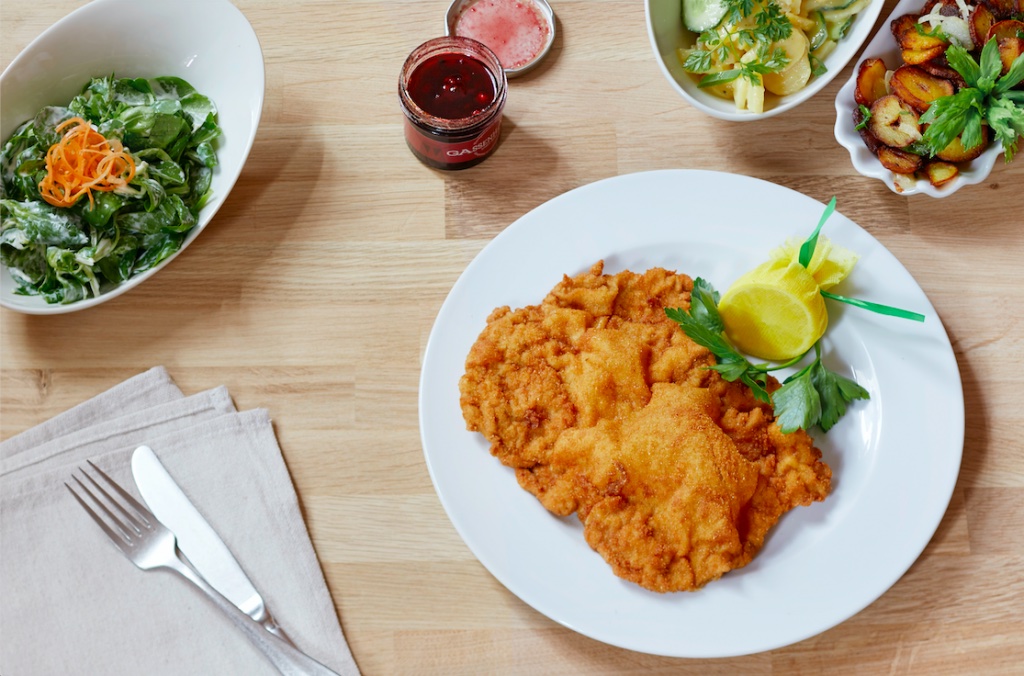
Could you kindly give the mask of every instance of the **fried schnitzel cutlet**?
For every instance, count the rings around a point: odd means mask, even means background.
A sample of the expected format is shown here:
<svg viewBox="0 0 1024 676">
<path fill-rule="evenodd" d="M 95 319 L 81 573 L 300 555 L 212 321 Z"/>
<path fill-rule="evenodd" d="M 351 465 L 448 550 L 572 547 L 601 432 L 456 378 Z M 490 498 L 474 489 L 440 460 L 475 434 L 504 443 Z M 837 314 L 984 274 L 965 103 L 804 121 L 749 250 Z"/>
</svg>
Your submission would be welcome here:
<svg viewBox="0 0 1024 676">
<path fill-rule="evenodd" d="M 658 268 L 639 274 L 627 271 L 607 276 L 600 261 L 587 273 L 562 280 L 538 306 L 495 309 L 469 354 L 460 384 L 460 402 L 468 430 L 481 432 L 491 445 L 491 453 L 515 471 L 519 483 L 555 515 L 578 514 L 588 544 L 608 562 L 616 575 L 658 592 L 694 590 L 732 570 L 747 565 L 762 546 L 767 532 L 787 510 L 826 498 L 832 474 L 805 431 L 784 435 L 774 421 L 771 406 L 756 400 L 746 385 L 724 381 L 713 369 L 714 356 L 693 342 L 665 315 L 664 308 L 689 307 L 690 277 Z"/>
</svg>

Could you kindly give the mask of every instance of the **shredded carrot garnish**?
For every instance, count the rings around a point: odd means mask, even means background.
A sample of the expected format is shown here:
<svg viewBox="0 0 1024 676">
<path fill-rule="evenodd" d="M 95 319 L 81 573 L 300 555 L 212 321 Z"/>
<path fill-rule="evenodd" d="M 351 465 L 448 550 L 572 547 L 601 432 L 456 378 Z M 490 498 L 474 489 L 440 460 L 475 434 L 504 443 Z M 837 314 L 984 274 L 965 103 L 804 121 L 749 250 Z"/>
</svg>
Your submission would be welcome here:
<svg viewBox="0 0 1024 676">
<path fill-rule="evenodd" d="M 50 147 L 46 156 L 47 175 L 38 183 L 41 197 L 52 206 L 71 207 L 84 195 L 88 196 L 91 208 L 94 204 L 93 191 L 112 191 L 127 185 L 135 175 L 135 162 L 117 139 L 107 139 L 81 117 L 74 117 L 63 122 L 56 127 L 57 133 L 67 129 L 59 141 Z"/>
</svg>

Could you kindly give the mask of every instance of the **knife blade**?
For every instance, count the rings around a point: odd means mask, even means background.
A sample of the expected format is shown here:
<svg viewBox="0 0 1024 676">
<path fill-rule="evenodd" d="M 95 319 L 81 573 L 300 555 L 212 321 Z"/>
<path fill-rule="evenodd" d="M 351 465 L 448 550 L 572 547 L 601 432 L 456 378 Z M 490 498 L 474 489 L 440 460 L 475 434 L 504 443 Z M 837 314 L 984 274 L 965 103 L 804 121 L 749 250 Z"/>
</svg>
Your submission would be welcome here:
<svg viewBox="0 0 1024 676">
<path fill-rule="evenodd" d="M 233 604 L 272 633 L 286 641 L 292 643 L 271 615 L 262 597 L 221 538 L 184 493 L 151 449 L 143 444 L 133 452 L 131 463 L 133 477 L 144 500 L 157 519 L 175 534 L 179 549 L 205 580 Z"/>
</svg>

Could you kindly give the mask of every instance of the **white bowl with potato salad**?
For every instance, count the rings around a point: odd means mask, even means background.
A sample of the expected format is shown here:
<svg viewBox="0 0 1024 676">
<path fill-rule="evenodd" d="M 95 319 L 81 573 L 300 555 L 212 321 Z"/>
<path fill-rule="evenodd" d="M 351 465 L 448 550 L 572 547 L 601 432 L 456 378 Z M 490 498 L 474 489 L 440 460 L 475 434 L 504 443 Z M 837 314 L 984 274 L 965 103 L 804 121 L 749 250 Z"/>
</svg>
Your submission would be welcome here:
<svg viewBox="0 0 1024 676">
<path fill-rule="evenodd" d="M 826 86 L 850 61 L 868 37 L 883 4 L 882 0 L 770 0 L 765 2 L 742 0 L 645 0 L 649 38 L 663 76 L 684 100 L 708 115 L 729 121 L 751 121 L 773 116 L 800 105 Z"/>
</svg>

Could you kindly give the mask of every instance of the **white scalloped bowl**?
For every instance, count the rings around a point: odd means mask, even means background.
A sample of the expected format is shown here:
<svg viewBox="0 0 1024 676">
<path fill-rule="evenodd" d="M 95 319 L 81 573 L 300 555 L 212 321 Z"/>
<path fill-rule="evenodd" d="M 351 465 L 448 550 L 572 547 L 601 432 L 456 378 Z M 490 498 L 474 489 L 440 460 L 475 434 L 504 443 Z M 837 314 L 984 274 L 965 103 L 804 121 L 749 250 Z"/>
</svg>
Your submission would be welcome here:
<svg viewBox="0 0 1024 676">
<path fill-rule="evenodd" d="M 680 0 L 645 0 L 646 18 L 649 37 L 659 68 L 673 89 L 692 106 L 713 117 L 730 121 L 754 121 L 769 118 L 794 108 L 814 96 L 831 82 L 854 56 L 867 39 L 885 1 L 875 0 L 862 12 L 858 14 L 847 35 L 823 62 L 827 70 L 826 74 L 814 78 L 799 92 L 784 96 L 766 93 L 764 113 L 737 110 L 733 101 L 720 98 L 699 88 L 696 81 L 682 67 L 677 54 L 679 47 L 693 47 L 697 36 L 683 26 Z"/>
<path fill-rule="evenodd" d="M 49 305 L 41 297 L 15 295 L 16 284 L 5 266 L 0 271 L 0 306 L 28 314 L 60 314 L 92 307 L 124 293 L 156 274 L 195 240 L 223 204 L 239 176 L 253 144 L 262 110 L 265 82 L 263 55 L 256 35 L 245 16 L 228 0 L 94 0 L 65 16 L 29 44 L 0 74 L 0 138 L 4 143 L 20 125 L 46 105 L 66 105 L 91 78 L 114 74 L 119 77 L 177 76 L 186 80 L 215 103 L 222 132 L 217 148 L 218 165 L 212 180 L 212 197 L 200 212 L 197 225 L 190 231 L 179 251 L 158 265 L 96 296 L 65 305 Z M 117 36 L 97 41 L 96 36 Z"/>
<path fill-rule="evenodd" d="M 897 185 L 894 173 L 884 167 L 875 155 L 868 149 L 855 128 L 854 113 L 857 105 L 854 99 L 857 71 L 856 66 L 850 78 L 839 90 L 835 101 L 836 117 L 834 132 L 836 140 L 849 151 L 854 168 L 862 175 L 881 180 L 895 193 L 905 195 L 923 194 L 938 198 L 947 197 L 965 186 L 982 182 L 988 177 L 1002 151 L 1001 144 L 994 143 L 980 156 L 971 162 L 960 165 L 960 174 L 942 187 L 935 187 L 927 179 L 916 179 L 904 186 Z M 889 27 L 892 20 L 904 14 L 918 12 L 926 0 L 901 0 L 894 9 L 861 55 L 861 61 L 870 58 L 881 58 L 889 69 L 893 69 L 902 63 L 899 47 Z"/>
</svg>

